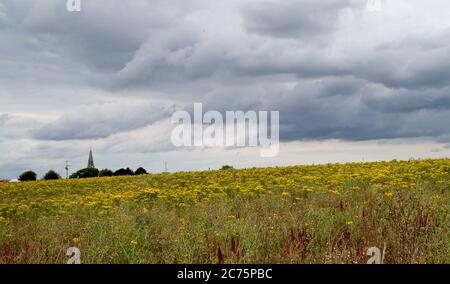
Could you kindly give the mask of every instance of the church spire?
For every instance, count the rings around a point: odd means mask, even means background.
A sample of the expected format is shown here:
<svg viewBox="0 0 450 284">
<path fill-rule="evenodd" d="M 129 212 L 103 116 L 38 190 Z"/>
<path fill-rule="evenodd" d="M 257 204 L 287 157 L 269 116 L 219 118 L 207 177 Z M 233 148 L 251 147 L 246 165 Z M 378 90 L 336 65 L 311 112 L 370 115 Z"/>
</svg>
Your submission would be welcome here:
<svg viewBox="0 0 450 284">
<path fill-rule="evenodd" d="M 92 149 L 90 149 L 88 163 L 87 168 L 95 168 L 94 163 L 92 151 Z"/>
</svg>

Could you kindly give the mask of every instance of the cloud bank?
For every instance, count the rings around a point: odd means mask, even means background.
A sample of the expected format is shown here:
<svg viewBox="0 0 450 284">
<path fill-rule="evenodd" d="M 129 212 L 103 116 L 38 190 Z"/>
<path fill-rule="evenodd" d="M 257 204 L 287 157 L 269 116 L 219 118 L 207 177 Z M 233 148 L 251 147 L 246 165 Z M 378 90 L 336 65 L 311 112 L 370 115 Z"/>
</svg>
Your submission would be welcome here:
<svg viewBox="0 0 450 284">
<path fill-rule="evenodd" d="M 212 1 L 194 0 L 137 0 L 126 2 L 115 0 L 83 1 L 83 10 L 77 14 L 65 11 L 65 1 L 4 0 L 0 4 L 0 132 L 0 149 L 7 152 L 11 144 L 20 145 L 24 157 L 35 157 L 37 165 L 53 151 L 53 158 L 67 156 L 93 144 L 105 153 L 143 153 L 173 151 L 168 134 L 172 127 L 167 122 L 174 109 L 191 106 L 195 102 L 202 102 L 208 110 L 280 110 L 280 136 L 283 142 L 337 139 L 345 141 L 367 141 L 379 139 L 415 139 L 424 137 L 438 143 L 448 143 L 450 114 L 450 4 L 445 0 L 421 1 L 415 0 L 383 1 L 383 12 L 373 13 L 366 10 L 365 1 L 347 0 L 318 1 L 308 0 L 265 1 L 249 0 Z M 0 171 L 9 172 L 23 164 L 17 155 L 2 161 Z"/>
</svg>

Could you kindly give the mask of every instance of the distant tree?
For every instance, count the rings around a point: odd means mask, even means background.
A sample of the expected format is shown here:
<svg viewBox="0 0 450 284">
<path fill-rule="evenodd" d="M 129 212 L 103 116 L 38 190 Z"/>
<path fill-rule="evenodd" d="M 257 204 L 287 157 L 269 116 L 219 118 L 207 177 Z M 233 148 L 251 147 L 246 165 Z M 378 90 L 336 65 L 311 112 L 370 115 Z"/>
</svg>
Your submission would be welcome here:
<svg viewBox="0 0 450 284">
<path fill-rule="evenodd" d="M 234 167 L 229 165 L 225 165 L 220 169 L 223 170 L 227 170 L 234 169 Z"/>
<path fill-rule="evenodd" d="M 110 171 L 112 170 L 106 169 L 104 169 L 99 172 L 99 177 L 109 177 L 114 176 L 114 172 Z"/>
<path fill-rule="evenodd" d="M 37 179 L 37 174 L 35 172 L 31 171 L 26 171 L 20 175 L 18 179 L 23 182 L 26 181 L 36 181 Z"/>
<path fill-rule="evenodd" d="M 95 168 L 86 168 L 80 170 L 75 173 L 74 173 L 69 177 L 72 179 L 81 178 L 79 179 L 85 178 L 89 178 L 98 177 L 99 175 L 99 170 Z"/>
<path fill-rule="evenodd" d="M 124 168 L 120 169 L 114 172 L 114 176 L 125 176 L 134 175 L 134 174 L 133 170 L 129 169 L 131 168 L 123 169 Z"/>
<path fill-rule="evenodd" d="M 139 167 L 135 172 L 135 175 L 145 175 L 149 173 L 143 168 L 143 167 Z"/>
<path fill-rule="evenodd" d="M 46 180 L 56 180 L 61 178 L 61 176 L 53 170 L 49 170 L 44 176 L 43 179 Z"/>
</svg>

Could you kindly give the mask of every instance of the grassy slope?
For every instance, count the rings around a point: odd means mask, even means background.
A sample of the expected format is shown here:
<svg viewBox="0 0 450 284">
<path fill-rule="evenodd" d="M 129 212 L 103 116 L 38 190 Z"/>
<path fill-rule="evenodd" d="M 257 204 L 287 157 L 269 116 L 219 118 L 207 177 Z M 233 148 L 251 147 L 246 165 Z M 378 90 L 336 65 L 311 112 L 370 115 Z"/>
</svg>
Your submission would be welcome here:
<svg viewBox="0 0 450 284">
<path fill-rule="evenodd" d="M 365 263 L 367 248 L 375 246 L 384 250 L 384 263 L 450 263 L 450 215 L 449 160 L 426 160 L 421 161 L 332 165 L 222 171 L 83 180 L 40 182 L 0 185 L 0 263 L 62 263 L 66 261 L 65 251 L 70 245 L 81 248 L 83 263 L 354 263 Z"/>
</svg>

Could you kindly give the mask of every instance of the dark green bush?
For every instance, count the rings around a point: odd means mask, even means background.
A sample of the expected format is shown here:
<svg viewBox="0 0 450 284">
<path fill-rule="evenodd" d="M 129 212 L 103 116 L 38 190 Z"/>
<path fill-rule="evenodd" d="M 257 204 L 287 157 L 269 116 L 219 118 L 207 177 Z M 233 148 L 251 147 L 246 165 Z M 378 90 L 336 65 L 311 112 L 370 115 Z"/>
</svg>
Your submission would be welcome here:
<svg viewBox="0 0 450 284">
<path fill-rule="evenodd" d="M 99 177 L 109 177 L 114 176 L 114 172 L 108 169 L 104 169 L 99 172 Z"/>
<path fill-rule="evenodd" d="M 46 180 L 56 180 L 61 178 L 61 176 L 53 170 L 49 170 L 44 176 L 43 179 Z"/>
<path fill-rule="evenodd" d="M 135 172 L 135 175 L 145 175 L 149 173 L 142 167 L 138 168 Z"/>
<path fill-rule="evenodd" d="M 80 178 L 89 178 L 98 177 L 99 175 L 99 170 L 95 168 L 86 168 L 78 171 L 70 176 L 71 179 Z"/>
<path fill-rule="evenodd" d="M 118 170 L 114 173 L 114 176 L 125 176 L 134 175 L 133 169 L 132 171 L 130 168 L 124 169 L 123 168 Z"/>
<path fill-rule="evenodd" d="M 234 167 L 229 165 L 225 165 L 220 169 L 223 170 L 227 170 L 234 169 Z"/>
<path fill-rule="evenodd" d="M 20 175 L 18 179 L 23 182 L 28 181 L 36 181 L 37 179 L 37 174 L 35 172 L 31 171 L 26 171 Z"/>
</svg>

